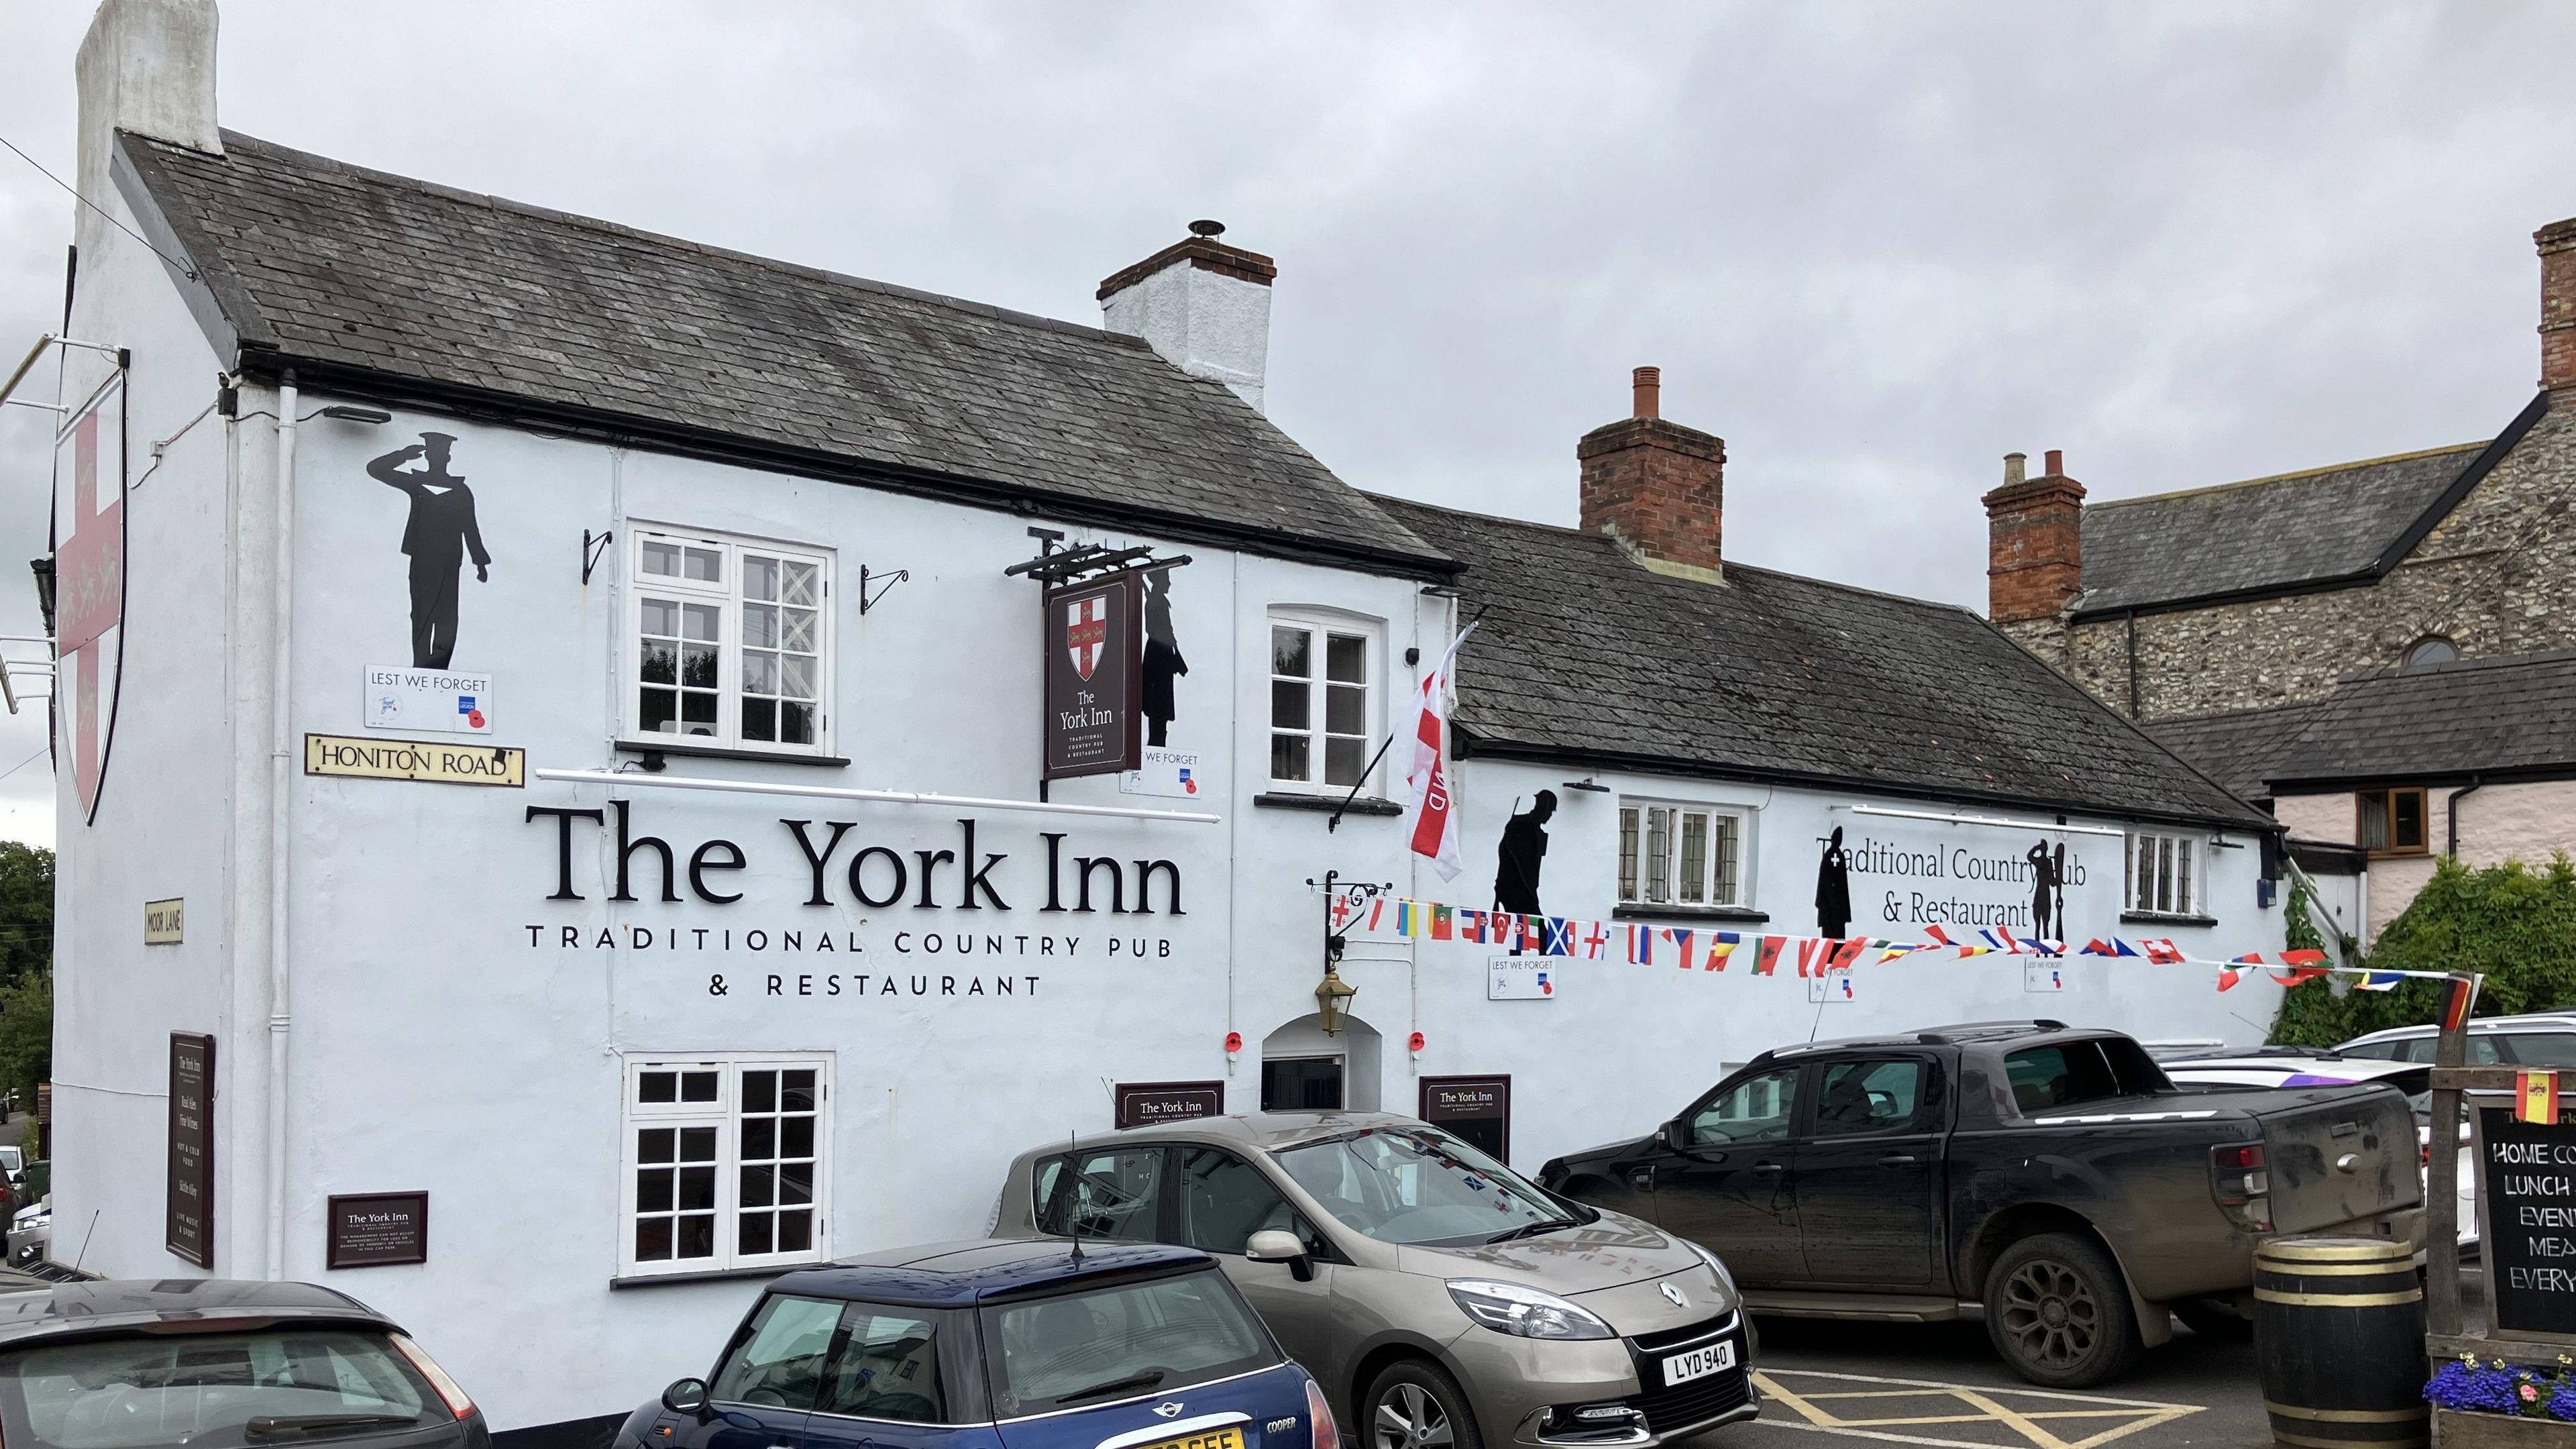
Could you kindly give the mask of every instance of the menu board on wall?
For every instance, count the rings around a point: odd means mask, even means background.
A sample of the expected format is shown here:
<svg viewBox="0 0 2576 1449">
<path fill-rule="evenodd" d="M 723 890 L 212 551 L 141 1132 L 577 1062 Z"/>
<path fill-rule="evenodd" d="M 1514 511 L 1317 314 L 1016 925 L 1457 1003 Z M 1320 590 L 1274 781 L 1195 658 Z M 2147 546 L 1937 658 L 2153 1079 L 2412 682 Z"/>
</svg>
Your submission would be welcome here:
<svg viewBox="0 0 2576 1449">
<path fill-rule="evenodd" d="M 2563 1096 L 2556 1123 L 2517 1122 L 2508 1108 L 2476 1107 L 2476 1192 L 2493 1330 L 2576 1334 L 2576 1123 Z"/>
<path fill-rule="evenodd" d="M 328 1202 L 327 1266 L 334 1269 L 425 1263 L 427 1259 L 427 1192 L 407 1192 L 358 1195 L 333 1195 Z"/>
<path fill-rule="evenodd" d="M 1223 1115 L 1225 1089 L 1220 1081 L 1191 1082 L 1121 1083 L 1115 1086 L 1115 1127 L 1121 1129 L 1163 1122 L 1189 1120 Z"/>
<path fill-rule="evenodd" d="M 165 1242 L 169 1252 L 202 1268 L 213 1269 L 215 1153 L 211 1113 L 216 1049 L 212 1035 L 173 1032 L 170 1037 Z"/>
<path fill-rule="evenodd" d="M 1426 1077 L 1420 1080 L 1419 1116 L 1502 1162 L 1508 1162 L 1509 1137 L 1510 1079 L 1507 1075 Z"/>
</svg>

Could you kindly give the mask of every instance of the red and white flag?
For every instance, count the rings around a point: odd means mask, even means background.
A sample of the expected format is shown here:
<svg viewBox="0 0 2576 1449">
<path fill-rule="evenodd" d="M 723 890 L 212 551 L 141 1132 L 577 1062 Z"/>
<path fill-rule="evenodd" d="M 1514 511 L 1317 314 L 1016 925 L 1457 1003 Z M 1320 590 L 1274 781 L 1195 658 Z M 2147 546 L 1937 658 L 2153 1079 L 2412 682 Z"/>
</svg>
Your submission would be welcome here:
<svg viewBox="0 0 2576 1449">
<path fill-rule="evenodd" d="M 1443 881 L 1455 878 L 1463 869 L 1457 817 L 1443 758 L 1449 668 L 1459 649 L 1477 626 L 1472 624 L 1458 635 L 1436 668 L 1425 675 L 1421 684 L 1412 764 L 1406 776 L 1410 792 L 1410 850 L 1431 860 Z"/>
</svg>

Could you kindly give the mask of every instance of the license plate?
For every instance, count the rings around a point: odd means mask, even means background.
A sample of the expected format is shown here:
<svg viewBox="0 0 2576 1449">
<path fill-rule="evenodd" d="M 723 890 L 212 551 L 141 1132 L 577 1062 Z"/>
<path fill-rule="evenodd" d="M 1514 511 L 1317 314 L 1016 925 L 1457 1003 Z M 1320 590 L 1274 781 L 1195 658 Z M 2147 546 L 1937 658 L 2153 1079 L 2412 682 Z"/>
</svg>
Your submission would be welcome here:
<svg viewBox="0 0 2576 1449">
<path fill-rule="evenodd" d="M 1683 1353 L 1668 1356 L 1663 1361 L 1664 1384 L 1669 1387 L 1734 1367 L 1736 1362 L 1735 1346 L 1730 1339 Z"/>
<path fill-rule="evenodd" d="M 1162 1441 L 1141 1448 L 1146 1449 L 1245 1449 L 1245 1439 L 1239 1426 L 1222 1428 Z"/>
</svg>

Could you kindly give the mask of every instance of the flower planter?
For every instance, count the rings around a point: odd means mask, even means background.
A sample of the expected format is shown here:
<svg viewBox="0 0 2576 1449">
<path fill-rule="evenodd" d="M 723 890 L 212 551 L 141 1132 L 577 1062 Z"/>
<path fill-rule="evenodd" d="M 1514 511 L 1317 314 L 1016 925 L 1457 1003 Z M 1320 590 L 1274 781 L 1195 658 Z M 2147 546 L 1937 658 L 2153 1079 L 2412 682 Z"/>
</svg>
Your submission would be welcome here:
<svg viewBox="0 0 2576 1449">
<path fill-rule="evenodd" d="M 2435 1406 L 2432 1412 L 2432 1443 L 2436 1449 L 2576 1449 L 2576 1424 L 2553 1419 L 2544 1413 L 2518 1416 L 2487 1412 L 2450 1410 Z"/>
</svg>

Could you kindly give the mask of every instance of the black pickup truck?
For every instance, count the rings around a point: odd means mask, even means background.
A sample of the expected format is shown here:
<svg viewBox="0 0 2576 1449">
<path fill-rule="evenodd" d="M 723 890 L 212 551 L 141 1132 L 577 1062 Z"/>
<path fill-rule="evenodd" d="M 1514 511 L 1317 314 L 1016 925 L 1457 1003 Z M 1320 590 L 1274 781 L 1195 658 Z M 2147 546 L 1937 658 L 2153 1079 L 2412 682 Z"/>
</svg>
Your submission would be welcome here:
<svg viewBox="0 0 2576 1449">
<path fill-rule="evenodd" d="M 2181 1092 L 2134 1040 L 2117 1033 L 2035 1021 L 1976 1024 L 1783 1048 L 1760 1055 L 1643 1139 L 1552 1159 L 1538 1180 L 1556 1194 L 1653 1221 L 1719 1254 L 1758 1313 L 1904 1321 L 1954 1320 L 1979 1304 L 1995 1348 L 2026 1380 L 2058 1388 L 2103 1383 L 2171 1336 L 2169 1309 L 2198 1332 L 2242 1332 L 2249 1317 L 2253 1247 L 2266 1236 L 2326 1231 L 2420 1240 L 2418 1139 L 2407 1098 L 2381 1085 Z"/>
</svg>

